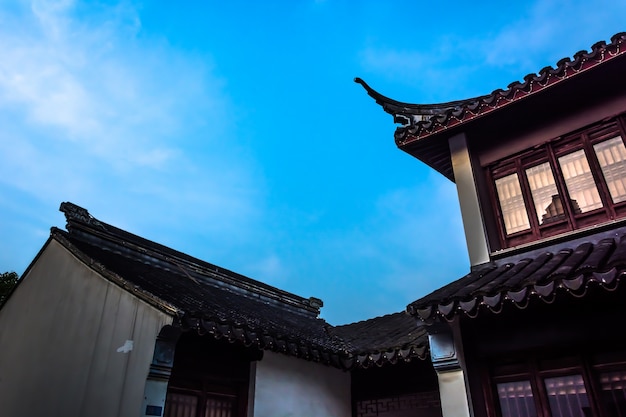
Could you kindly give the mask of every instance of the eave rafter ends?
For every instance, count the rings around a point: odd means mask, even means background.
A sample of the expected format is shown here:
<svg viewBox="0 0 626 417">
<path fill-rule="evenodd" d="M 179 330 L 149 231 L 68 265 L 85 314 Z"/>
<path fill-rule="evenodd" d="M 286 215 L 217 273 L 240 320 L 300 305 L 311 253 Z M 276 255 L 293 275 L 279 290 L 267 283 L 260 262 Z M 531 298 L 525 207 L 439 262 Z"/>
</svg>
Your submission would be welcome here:
<svg viewBox="0 0 626 417">
<path fill-rule="evenodd" d="M 219 340 L 225 340 L 231 343 L 241 344 L 247 347 L 255 347 L 261 350 L 268 350 L 346 370 L 358 368 L 380 367 L 389 364 L 395 364 L 401 362 L 409 362 L 414 358 L 426 359 L 428 354 L 428 347 L 425 341 L 418 345 L 407 345 L 395 348 L 390 348 L 383 351 L 375 350 L 371 352 L 355 353 L 345 346 L 343 341 L 336 339 L 337 347 L 329 348 L 322 343 L 316 344 L 308 341 L 284 338 L 279 334 L 261 330 L 259 331 L 250 328 L 243 324 L 238 324 L 227 321 L 221 322 L 214 320 L 186 315 L 178 318 L 173 325 L 184 331 L 195 331 L 201 336 L 209 336 Z M 331 326 L 327 325 L 327 331 L 332 333 Z"/>
<path fill-rule="evenodd" d="M 380 367 L 386 364 L 395 364 L 401 362 L 409 362 L 414 358 L 418 358 L 422 360 L 426 359 L 429 353 L 427 344 L 425 344 L 415 347 L 408 347 L 385 351 L 384 352 L 378 351 L 379 352 L 360 354 L 356 355 L 355 364 L 357 366 L 364 369 L 370 368 L 375 366 Z"/>
<path fill-rule="evenodd" d="M 413 142 L 469 122 L 568 79 L 621 55 L 625 52 L 626 32 L 621 32 L 611 37 L 611 43 L 607 44 L 603 41 L 597 42 L 592 46 L 590 51 L 580 51 L 573 55 L 573 59 L 563 58 L 557 63 L 555 68 L 548 66 L 540 70 L 538 74 L 527 74 L 522 81 L 516 81 L 510 84 L 506 90 L 498 89 L 487 95 L 451 102 L 435 104 L 413 104 L 400 102 L 389 98 L 377 92 L 360 78 L 355 78 L 355 82 L 361 84 L 367 92 L 385 111 L 394 117 L 394 122 L 400 124 L 395 133 L 396 144 L 401 148 Z"/>
<path fill-rule="evenodd" d="M 575 297 L 585 297 L 591 288 L 600 288 L 610 292 L 617 289 L 620 281 L 626 274 L 626 233 L 617 240 L 612 238 L 604 239 L 596 244 L 587 242 L 580 245 L 573 250 L 562 250 L 554 254 L 548 252 L 531 259 L 524 259 L 514 264 L 508 263 L 499 266 L 493 265 L 485 266 L 482 270 L 474 272 L 422 299 L 410 304 L 407 308 L 407 312 L 428 324 L 438 320 L 452 321 L 456 315 L 461 314 L 474 318 L 482 311 L 499 314 L 508 303 L 524 310 L 534 298 L 550 304 L 563 293 Z"/>
</svg>

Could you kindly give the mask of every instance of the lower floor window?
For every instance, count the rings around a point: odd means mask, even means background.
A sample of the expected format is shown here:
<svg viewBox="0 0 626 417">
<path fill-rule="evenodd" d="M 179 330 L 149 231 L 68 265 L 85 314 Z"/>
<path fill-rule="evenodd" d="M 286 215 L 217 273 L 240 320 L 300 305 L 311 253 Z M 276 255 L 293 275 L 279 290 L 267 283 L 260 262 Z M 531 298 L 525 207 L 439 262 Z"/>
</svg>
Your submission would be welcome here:
<svg viewBox="0 0 626 417">
<path fill-rule="evenodd" d="M 527 380 L 523 381 L 516 381 L 497 384 L 498 396 L 501 409 L 502 417 L 536 417 L 537 413 L 531 386 L 530 381 Z"/>
<path fill-rule="evenodd" d="M 602 407 L 607 410 L 607 415 L 611 417 L 626 417 L 626 371 L 616 371 L 614 372 L 607 372 L 600 374 L 601 396 Z"/>
<path fill-rule="evenodd" d="M 502 417 L 626 417 L 626 362 L 607 364 L 589 358 L 570 360 L 565 361 L 567 366 L 555 367 L 534 359 L 524 364 L 509 365 L 496 368 L 494 378 L 494 393 L 497 400 L 497 416 Z"/>
<path fill-rule="evenodd" d="M 236 397 L 233 395 L 224 395 L 201 392 L 182 392 L 170 391 L 167 396 L 164 417 L 233 417 L 236 412 Z"/>
<path fill-rule="evenodd" d="M 583 379 L 581 375 L 568 375 L 559 377 L 547 378 L 544 381 L 548 398 L 551 413 L 553 417 L 568 417 L 570 416 L 591 417 L 592 415 L 588 397 Z"/>
</svg>

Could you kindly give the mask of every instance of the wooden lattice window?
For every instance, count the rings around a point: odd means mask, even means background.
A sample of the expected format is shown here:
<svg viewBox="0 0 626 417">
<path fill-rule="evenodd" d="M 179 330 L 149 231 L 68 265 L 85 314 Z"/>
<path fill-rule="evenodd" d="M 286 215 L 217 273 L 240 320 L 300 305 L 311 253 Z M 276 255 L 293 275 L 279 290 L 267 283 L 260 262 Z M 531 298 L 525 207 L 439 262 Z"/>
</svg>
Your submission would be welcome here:
<svg viewBox="0 0 626 417">
<path fill-rule="evenodd" d="M 237 397 L 235 393 L 217 392 L 212 392 L 212 390 L 199 390 L 201 391 L 171 389 L 167 395 L 166 405 L 164 417 L 235 417 L 237 414 Z"/>
<path fill-rule="evenodd" d="M 580 229 L 626 216 L 626 152 L 624 123 L 622 119 L 614 119 L 566 136 L 557 138 L 542 145 L 497 162 L 487 169 L 493 186 L 493 201 L 498 218 L 501 248 L 508 248 L 565 232 Z"/>
<path fill-rule="evenodd" d="M 626 355 L 620 352 L 618 361 L 606 362 L 602 355 L 571 357 L 547 361 L 531 356 L 526 362 L 494 368 L 491 385 L 492 394 L 485 396 L 493 399 L 493 404 L 488 405 L 489 415 L 500 417 L 626 417 Z"/>
</svg>

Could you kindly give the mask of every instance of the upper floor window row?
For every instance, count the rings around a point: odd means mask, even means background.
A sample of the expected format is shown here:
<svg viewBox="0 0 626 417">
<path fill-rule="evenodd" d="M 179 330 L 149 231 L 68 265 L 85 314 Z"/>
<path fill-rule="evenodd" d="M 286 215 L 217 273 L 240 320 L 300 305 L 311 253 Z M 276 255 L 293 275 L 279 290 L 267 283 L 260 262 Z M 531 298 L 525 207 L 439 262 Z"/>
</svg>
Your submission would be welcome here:
<svg viewBox="0 0 626 417">
<path fill-rule="evenodd" d="M 616 119 L 549 142 L 543 145 L 498 162 L 490 167 L 488 171 L 491 177 L 499 224 L 501 244 L 503 248 L 510 247 L 621 217 L 626 216 L 626 149 L 623 119 Z"/>
</svg>

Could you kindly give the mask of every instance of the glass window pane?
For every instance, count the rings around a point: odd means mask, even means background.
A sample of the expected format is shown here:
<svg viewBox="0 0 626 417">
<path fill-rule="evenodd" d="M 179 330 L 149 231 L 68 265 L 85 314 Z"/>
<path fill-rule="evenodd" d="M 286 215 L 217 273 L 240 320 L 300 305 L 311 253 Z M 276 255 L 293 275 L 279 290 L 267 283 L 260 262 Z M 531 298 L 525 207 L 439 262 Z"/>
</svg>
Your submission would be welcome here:
<svg viewBox="0 0 626 417">
<path fill-rule="evenodd" d="M 497 389 L 502 417 L 537 417 L 537 412 L 533 397 L 531 386 L 529 381 L 517 381 L 497 384 Z"/>
<path fill-rule="evenodd" d="M 529 229 L 530 225 L 528 216 L 524 202 L 518 177 L 516 173 L 504 177 L 496 180 L 495 183 L 499 201 L 505 226 L 506 233 L 510 234 L 524 230 Z"/>
<path fill-rule="evenodd" d="M 615 372 L 608 372 L 600 375 L 601 393 L 601 397 L 607 417 L 626 417 L 626 371 L 617 371 Z"/>
<path fill-rule="evenodd" d="M 614 203 L 626 201 L 626 148 L 620 136 L 614 138 L 594 145 L 594 150 L 596 154 L 611 196 Z"/>
<path fill-rule="evenodd" d="M 530 187 L 533 200 L 538 220 L 540 224 L 544 224 L 563 219 L 565 218 L 564 208 L 560 197 L 557 190 L 555 180 L 549 163 L 547 162 L 527 169 L 526 174 Z"/>
<path fill-rule="evenodd" d="M 583 149 L 563 156 L 558 159 L 568 191 L 571 199 L 574 212 L 578 212 L 582 213 L 602 207 L 601 200 L 586 157 Z"/>
<path fill-rule="evenodd" d="M 585 388 L 583 379 L 581 375 L 572 375 L 568 376 L 549 378 L 545 379 L 545 384 L 552 416 L 553 417 L 590 417 L 592 416 L 588 398 Z"/>
<path fill-rule="evenodd" d="M 197 409 L 198 400 L 197 396 L 170 392 L 167 393 L 164 417 L 196 417 Z"/>
<path fill-rule="evenodd" d="M 235 397 L 228 397 L 216 396 L 207 398 L 206 402 L 205 411 L 205 417 L 230 417 L 233 415 L 233 411 L 235 403 Z"/>
</svg>

